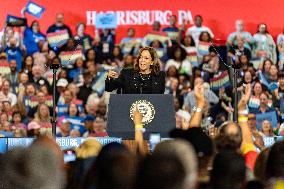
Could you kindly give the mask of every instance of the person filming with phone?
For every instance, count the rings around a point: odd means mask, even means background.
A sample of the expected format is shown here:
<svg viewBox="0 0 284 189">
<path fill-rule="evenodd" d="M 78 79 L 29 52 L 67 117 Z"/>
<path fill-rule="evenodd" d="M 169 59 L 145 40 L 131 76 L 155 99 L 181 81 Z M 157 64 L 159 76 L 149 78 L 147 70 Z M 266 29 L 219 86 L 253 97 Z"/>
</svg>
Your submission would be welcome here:
<svg viewBox="0 0 284 189">
<path fill-rule="evenodd" d="M 109 71 L 105 82 L 106 91 L 110 92 L 117 89 L 117 93 L 128 94 L 163 94 L 165 90 L 165 72 L 160 71 L 160 67 L 159 58 L 155 49 L 151 47 L 144 47 L 140 49 L 140 50 L 135 63 L 134 64 L 134 68 L 127 69 L 123 69 L 119 74 L 112 70 Z"/>
</svg>

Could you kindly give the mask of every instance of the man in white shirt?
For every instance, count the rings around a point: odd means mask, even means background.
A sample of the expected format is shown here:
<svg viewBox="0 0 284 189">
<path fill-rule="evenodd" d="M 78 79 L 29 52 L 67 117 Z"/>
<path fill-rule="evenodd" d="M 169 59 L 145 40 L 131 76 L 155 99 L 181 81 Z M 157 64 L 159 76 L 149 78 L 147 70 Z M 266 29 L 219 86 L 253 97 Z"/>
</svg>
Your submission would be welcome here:
<svg viewBox="0 0 284 189">
<path fill-rule="evenodd" d="M 244 30 L 244 24 L 242 20 L 236 20 L 235 24 L 236 30 L 236 31 L 232 33 L 228 36 L 227 43 L 228 45 L 232 47 L 232 46 L 236 46 L 238 42 L 238 40 L 243 40 L 245 42 L 244 46 L 250 50 L 251 50 L 252 45 L 254 41 L 253 37 L 252 36 L 249 32 L 245 31 Z"/>
<path fill-rule="evenodd" d="M 194 90 L 192 90 L 185 96 L 184 101 L 184 108 L 190 112 L 193 110 L 194 106 L 196 106 L 196 100 L 194 94 Z M 204 93 L 205 97 L 210 109 L 210 104 L 214 105 L 218 104 L 219 100 L 218 96 L 209 88 L 207 88 L 205 87 Z M 198 77 L 196 77 L 194 81 L 194 86 L 195 86 L 201 83 L 205 86 L 204 84 L 205 84 L 202 78 Z"/>
<path fill-rule="evenodd" d="M 210 29 L 211 28 L 205 27 L 207 26 L 202 26 L 203 19 L 201 15 L 196 15 L 194 18 L 194 23 L 195 25 L 187 29 L 186 35 L 191 35 L 193 38 L 196 45 L 197 45 L 199 41 L 199 37 L 201 32 L 206 31 L 210 34 L 211 38 L 214 38 L 214 35 Z"/>
<path fill-rule="evenodd" d="M 2 89 L 0 93 L 0 99 L 6 99 L 11 102 L 11 106 L 14 106 L 17 102 L 17 96 L 14 94 L 10 92 L 10 81 L 8 80 L 4 80 L 2 84 Z"/>
</svg>

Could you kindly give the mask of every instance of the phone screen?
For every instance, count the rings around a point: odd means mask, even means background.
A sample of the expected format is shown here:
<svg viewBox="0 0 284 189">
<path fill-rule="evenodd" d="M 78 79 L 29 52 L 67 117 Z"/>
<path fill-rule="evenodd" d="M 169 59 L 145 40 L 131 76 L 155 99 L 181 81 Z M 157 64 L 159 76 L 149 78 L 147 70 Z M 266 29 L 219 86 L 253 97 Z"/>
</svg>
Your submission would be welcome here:
<svg viewBox="0 0 284 189">
<path fill-rule="evenodd" d="M 64 162 L 67 163 L 73 161 L 77 160 L 76 159 L 76 153 L 75 152 L 71 150 L 66 150 L 68 151 L 64 151 Z"/>
<path fill-rule="evenodd" d="M 149 137 L 150 149 L 150 150 L 152 153 L 155 147 L 161 140 L 161 138 L 160 133 L 151 133 Z"/>
</svg>

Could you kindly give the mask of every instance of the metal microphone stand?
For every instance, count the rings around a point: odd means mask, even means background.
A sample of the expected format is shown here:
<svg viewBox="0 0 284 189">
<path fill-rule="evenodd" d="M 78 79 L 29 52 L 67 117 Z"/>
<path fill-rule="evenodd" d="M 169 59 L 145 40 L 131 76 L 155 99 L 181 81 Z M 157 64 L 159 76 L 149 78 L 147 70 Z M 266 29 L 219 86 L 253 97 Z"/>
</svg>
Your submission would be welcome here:
<svg viewBox="0 0 284 189">
<path fill-rule="evenodd" d="M 49 68 L 53 70 L 53 93 L 52 97 L 53 103 L 52 102 L 53 108 L 52 125 L 52 133 L 55 138 L 56 136 L 56 74 L 60 66 L 59 64 L 51 64 Z"/>
<path fill-rule="evenodd" d="M 233 94 L 234 98 L 234 108 L 233 121 L 236 122 L 238 121 L 238 96 L 237 85 L 238 69 L 240 69 L 240 63 L 237 64 L 236 61 L 236 59 L 238 56 L 237 52 L 236 55 L 231 59 L 232 63 L 233 75 L 233 90 L 234 96 Z"/>
<path fill-rule="evenodd" d="M 234 99 L 234 108 L 233 121 L 236 122 L 237 122 L 238 118 L 238 98 L 237 83 L 237 78 L 238 70 L 235 65 L 234 67 L 233 65 L 233 83 Z"/>
</svg>

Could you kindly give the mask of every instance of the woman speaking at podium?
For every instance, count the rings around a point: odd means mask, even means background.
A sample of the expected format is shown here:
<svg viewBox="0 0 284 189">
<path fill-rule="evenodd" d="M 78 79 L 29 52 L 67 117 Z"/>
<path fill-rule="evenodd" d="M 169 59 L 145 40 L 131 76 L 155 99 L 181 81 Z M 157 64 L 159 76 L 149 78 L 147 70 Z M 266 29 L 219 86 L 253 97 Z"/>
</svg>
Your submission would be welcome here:
<svg viewBox="0 0 284 189">
<path fill-rule="evenodd" d="M 144 47 L 140 49 L 136 62 L 134 64 L 134 68 L 126 69 L 121 70 L 120 74 L 112 70 L 109 71 L 106 79 L 105 84 L 106 91 L 110 92 L 114 90 L 118 89 L 118 93 L 129 94 L 163 94 L 165 90 L 165 72 L 160 71 L 160 67 L 159 58 L 157 54 L 155 49 L 151 47 Z"/>
</svg>

